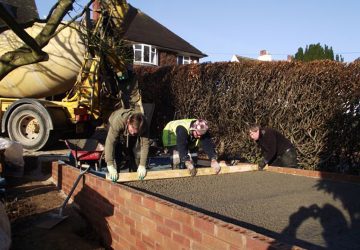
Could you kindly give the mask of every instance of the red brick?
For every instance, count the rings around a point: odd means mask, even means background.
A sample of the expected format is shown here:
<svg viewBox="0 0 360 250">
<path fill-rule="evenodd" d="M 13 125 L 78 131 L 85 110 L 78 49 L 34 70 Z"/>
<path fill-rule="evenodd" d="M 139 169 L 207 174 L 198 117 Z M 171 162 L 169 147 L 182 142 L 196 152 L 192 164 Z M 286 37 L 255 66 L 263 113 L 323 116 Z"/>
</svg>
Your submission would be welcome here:
<svg viewBox="0 0 360 250">
<path fill-rule="evenodd" d="M 172 218 L 176 221 L 178 221 L 180 223 L 185 224 L 187 225 L 191 223 L 191 220 L 192 216 L 183 211 L 182 211 L 175 209 L 174 209 L 172 214 Z"/>
<path fill-rule="evenodd" d="M 179 223 L 175 222 L 175 221 L 167 219 L 165 219 L 165 225 L 172 229 L 177 230 L 175 231 L 180 231 L 181 228 Z"/>
<path fill-rule="evenodd" d="M 191 246 L 190 249 L 193 250 L 208 250 L 209 248 L 204 246 L 200 243 L 196 242 L 192 241 L 194 242 L 191 242 Z"/>
<path fill-rule="evenodd" d="M 125 205 L 125 200 L 122 196 L 118 195 L 116 195 L 114 199 L 114 203 L 117 205 Z"/>
<path fill-rule="evenodd" d="M 134 213 L 131 209 L 129 212 L 129 217 L 133 219 L 135 222 L 135 224 L 141 224 L 142 222 L 142 220 L 143 216 L 135 211 Z"/>
<path fill-rule="evenodd" d="M 126 200 L 124 206 L 131 212 L 148 217 L 150 217 L 150 210 L 146 208 L 139 204 L 137 204 L 133 202 Z"/>
<path fill-rule="evenodd" d="M 131 218 L 127 216 L 124 216 L 124 220 L 125 224 L 126 224 L 132 227 L 135 227 L 135 221 Z"/>
<path fill-rule="evenodd" d="M 158 234 L 157 229 L 157 224 L 151 220 L 144 217 L 142 217 L 141 220 L 141 222 L 136 222 L 135 225 L 135 229 L 143 234 L 150 236 L 152 234 Z"/>
<path fill-rule="evenodd" d="M 164 248 L 163 245 L 164 244 L 156 243 L 155 248 L 155 250 L 168 250 Z"/>
<path fill-rule="evenodd" d="M 130 247 L 128 243 L 123 241 L 121 242 L 115 242 L 113 241 L 111 245 L 111 248 L 114 249 L 129 249 L 129 247 Z"/>
<path fill-rule="evenodd" d="M 202 240 L 202 235 L 198 230 L 186 225 L 182 225 L 182 230 L 183 234 L 187 236 L 196 241 L 201 242 Z"/>
<path fill-rule="evenodd" d="M 157 225 L 157 232 L 158 232 L 164 235 L 165 236 L 169 237 L 170 239 L 171 237 L 171 231 L 170 229 L 166 227 L 161 225 Z"/>
<path fill-rule="evenodd" d="M 134 238 L 141 238 L 141 233 L 138 231 L 134 229 L 136 228 L 131 227 L 130 230 L 130 234 L 134 236 L 136 237 Z"/>
<path fill-rule="evenodd" d="M 184 247 L 180 245 L 176 242 L 175 243 L 172 239 L 166 238 L 165 238 L 163 242 L 163 246 L 165 249 L 174 250 L 182 250 Z"/>
<path fill-rule="evenodd" d="M 246 236 L 243 234 L 241 232 L 232 230 L 226 227 L 224 227 L 220 225 L 216 225 L 215 230 L 215 236 L 218 238 L 230 243 L 234 245 L 243 246 L 245 246 L 246 242 Z"/>
<path fill-rule="evenodd" d="M 321 172 L 317 171 L 310 171 L 309 176 L 310 177 L 316 178 L 320 178 L 321 176 Z"/>
<path fill-rule="evenodd" d="M 238 246 L 231 245 L 230 246 L 230 250 L 244 250 L 247 248 Z"/>
<path fill-rule="evenodd" d="M 163 217 L 158 214 L 153 212 L 154 211 L 150 211 L 150 218 L 154 220 L 156 223 L 160 223 L 163 224 L 164 222 L 164 221 Z"/>
<path fill-rule="evenodd" d="M 135 243 L 134 241 L 135 245 L 136 246 L 131 246 L 130 250 L 147 250 L 148 248 L 146 244 L 139 239 L 136 239 Z"/>
<path fill-rule="evenodd" d="M 133 193 L 132 192 L 131 197 L 132 202 L 139 203 L 137 204 L 142 204 L 142 196 L 138 194 Z"/>
<path fill-rule="evenodd" d="M 160 203 L 156 203 L 156 206 L 155 211 L 159 212 L 159 214 L 160 214 L 164 217 L 171 218 L 172 214 L 173 208 L 165 204 Z"/>
<path fill-rule="evenodd" d="M 156 202 L 152 199 L 148 197 L 143 197 L 142 201 L 142 205 L 149 209 L 154 210 L 156 206 Z"/>
<path fill-rule="evenodd" d="M 190 246 L 190 240 L 182 235 L 178 234 L 174 232 L 173 231 L 172 237 L 175 242 L 177 242 L 183 246 L 187 247 L 188 249 Z"/>
<path fill-rule="evenodd" d="M 269 242 L 264 239 L 266 238 L 264 237 L 260 237 L 256 235 L 250 236 L 249 234 L 246 238 L 246 249 L 252 250 L 263 249 L 272 249 L 271 246 L 272 243 Z M 264 240 L 262 240 L 263 238 Z"/>
<path fill-rule="evenodd" d="M 127 200 L 131 200 L 131 197 L 132 193 L 127 190 L 120 187 L 119 188 L 119 192 L 124 199 Z"/>
<path fill-rule="evenodd" d="M 143 234 L 142 233 L 142 238 L 141 238 L 144 243 L 148 246 L 152 248 L 156 247 L 155 246 L 155 242 L 152 238 L 147 236 Z"/>
<path fill-rule="evenodd" d="M 230 246 L 230 244 L 223 241 L 217 238 L 204 234 L 203 233 L 202 245 L 206 247 L 208 247 L 208 249 L 228 249 Z"/>
<path fill-rule="evenodd" d="M 214 235 L 215 229 L 214 231 L 215 226 L 213 222 L 209 221 L 206 221 L 206 220 L 202 218 L 194 217 L 194 227 L 198 229 L 199 231 L 203 231 L 210 234 L 210 235 Z"/>
</svg>

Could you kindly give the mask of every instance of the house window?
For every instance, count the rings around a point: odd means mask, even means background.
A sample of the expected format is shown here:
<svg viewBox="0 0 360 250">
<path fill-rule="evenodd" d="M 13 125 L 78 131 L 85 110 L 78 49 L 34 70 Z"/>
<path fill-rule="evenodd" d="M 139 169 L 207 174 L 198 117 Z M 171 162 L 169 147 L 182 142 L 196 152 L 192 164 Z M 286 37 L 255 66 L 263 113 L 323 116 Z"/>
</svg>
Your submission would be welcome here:
<svg viewBox="0 0 360 250">
<path fill-rule="evenodd" d="M 191 58 L 188 56 L 178 56 L 178 63 L 177 63 L 178 65 L 185 64 L 190 64 L 191 62 Z"/>
<path fill-rule="evenodd" d="M 134 54 L 134 62 L 137 63 L 146 64 L 150 64 L 157 65 L 157 49 L 150 45 L 142 44 L 135 44 L 134 46 L 133 44 Z"/>
</svg>

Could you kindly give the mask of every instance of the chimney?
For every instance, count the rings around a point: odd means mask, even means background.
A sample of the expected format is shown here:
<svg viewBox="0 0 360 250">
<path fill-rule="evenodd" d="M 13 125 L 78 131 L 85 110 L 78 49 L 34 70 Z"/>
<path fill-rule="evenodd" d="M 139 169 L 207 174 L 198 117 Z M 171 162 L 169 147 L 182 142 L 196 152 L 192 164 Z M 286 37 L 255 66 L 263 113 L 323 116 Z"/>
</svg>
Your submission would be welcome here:
<svg viewBox="0 0 360 250">
<path fill-rule="evenodd" d="M 272 61 L 272 57 L 271 54 L 269 54 L 267 50 L 262 50 L 261 49 L 260 54 L 258 58 L 258 60 L 263 61 Z"/>
<path fill-rule="evenodd" d="M 94 6 L 92 6 L 93 8 L 93 20 L 97 21 L 99 17 L 100 5 L 98 1 L 99 0 L 95 0 L 92 5 Z"/>
<path fill-rule="evenodd" d="M 263 56 L 268 54 L 267 50 L 261 50 L 260 52 L 260 56 Z"/>
</svg>

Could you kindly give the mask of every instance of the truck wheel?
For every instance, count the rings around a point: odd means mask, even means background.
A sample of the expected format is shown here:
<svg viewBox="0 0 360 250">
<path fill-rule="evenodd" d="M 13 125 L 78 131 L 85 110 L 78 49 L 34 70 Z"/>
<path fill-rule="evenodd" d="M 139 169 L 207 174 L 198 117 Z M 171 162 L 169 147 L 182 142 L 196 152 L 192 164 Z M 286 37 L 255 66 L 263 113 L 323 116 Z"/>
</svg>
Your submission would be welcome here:
<svg viewBox="0 0 360 250">
<path fill-rule="evenodd" d="M 50 135 L 50 131 L 47 120 L 51 118 L 46 114 L 45 114 L 39 110 L 36 106 L 29 104 L 24 104 L 15 109 L 11 114 L 8 121 L 7 125 L 7 129 L 9 136 L 11 140 L 16 141 L 22 144 L 25 149 L 36 151 L 42 149 L 49 141 Z"/>
</svg>

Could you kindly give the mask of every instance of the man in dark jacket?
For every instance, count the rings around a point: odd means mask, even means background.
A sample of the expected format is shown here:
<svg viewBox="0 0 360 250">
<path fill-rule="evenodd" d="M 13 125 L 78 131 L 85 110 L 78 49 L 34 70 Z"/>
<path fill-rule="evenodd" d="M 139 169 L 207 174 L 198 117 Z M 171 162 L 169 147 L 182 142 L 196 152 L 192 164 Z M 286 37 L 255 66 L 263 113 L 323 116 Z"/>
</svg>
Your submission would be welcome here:
<svg viewBox="0 0 360 250">
<path fill-rule="evenodd" d="M 263 158 L 259 165 L 259 169 L 261 170 L 267 165 L 297 168 L 297 159 L 296 150 L 292 143 L 286 138 L 278 131 L 274 129 L 270 128 L 263 128 L 256 124 L 249 127 L 249 134 L 251 138 L 255 141 L 260 148 Z"/>
<path fill-rule="evenodd" d="M 145 167 L 148 155 L 149 148 L 148 127 L 145 117 L 143 114 L 132 109 L 118 109 L 112 113 L 109 119 L 109 128 L 105 144 L 105 159 L 109 173 L 109 177 L 112 181 L 116 181 L 119 177 L 114 159 L 115 157 L 115 145 L 121 141 L 125 150 L 123 153 L 127 154 L 131 159 L 131 164 L 138 164 L 137 171 L 139 179 L 143 179 L 146 174 L 146 167 Z M 137 144 L 140 144 L 140 152 L 136 151 L 138 150 Z"/>
<path fill-rule="evenodd" d="M 193 162 L 189 154 L 189 150 L 193 150 L 198 148 L 200 146 L 208 156 L 211 161 L 211 166 L 214 170 L 217 175 L 220 172 L 221 168 L 217 160 L 217 156 L 215 150 L 215 146 L 208 131 L 208 126 L 206 121 L 202 119 L 183 119 L 181 120 L 175 120 L 168 123 L 164 128 L 162 138 L 164 147 L 165 147 L 173 151 L 173 158 L 178 160 L 173 160 L 174 165 L 180 164 L 180 169 L 184 165 L 189 171 L 192 176 L 196 176 L 196 170 L 193 164 Z"/>
</svg>

